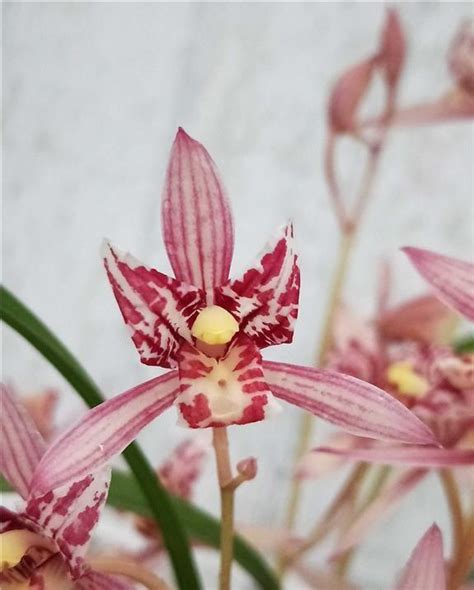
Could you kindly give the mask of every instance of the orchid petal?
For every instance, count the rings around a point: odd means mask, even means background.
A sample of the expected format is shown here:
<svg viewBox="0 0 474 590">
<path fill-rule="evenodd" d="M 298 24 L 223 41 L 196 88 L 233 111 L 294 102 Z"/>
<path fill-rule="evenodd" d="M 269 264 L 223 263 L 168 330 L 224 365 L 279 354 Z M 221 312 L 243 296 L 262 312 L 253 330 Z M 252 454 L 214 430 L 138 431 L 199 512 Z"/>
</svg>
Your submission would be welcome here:
<svg viewBox="0 0 474 590">
<path fill-rule="evenodd" d="M 397 586 L 397 590 L 412 590 L 417 589 L 442 590 L 446 590 L 446 578 L 443 554 L 443 543 L 441 531 L 436 524 L 433 524 L 418 543 L 411 555 L 403 571 L 400 581 Z"/>
<path fill-rule="evenodd" d="M 392 340 L 413 340 L 429 344 L 445 344 L 450 341 L 456 322 L 455 314 L 436 297 L 432 295 L 424 295 L 410 300 L 386 312 L 379 317 L 377 324 L 385 338 Z"/>
<path fill-rule="evenodd" d="M 25 515 L 38 525 L 39 529 L 44 536 L 53 540 L 69 566 L 73 578 L 79 577 L 84 573 L 86 565 L 84 560 L 93 530 L 98 522 L 101 508 L 105 503 L 107 497 L 111 474 L 110 468 L 105 468 L 72 483 L 48 491 L 41 495 L 34 495 L 29 498 L 25 511 Z"/>
<path fill-rule="evenodd" d="M 37 495 L 71 482 L 80 480 L 104 465 L 115 455 L 120 453 L 138 434 L 147 424 L 171 405 L 178 393 L 179 388 L 177 373 L 173 371 L 144 383 L 106 401 L 87 412 L 85 416 L 57 439 L 44 455 L 34 475 L 31 490 Z"/>
<path fill-rule="evenodd" d="M 0 430 L 1 438 L 0 471 L 19 494 L 25 499 L 28 495 L 32 476 L 45 450 L 46 446 L 33 421 L 25 408 L 12 392 L 4 385 L 0 383 Z"/>
<path fill-rule="evenodd" d="M 27 587 L 31 590 L 77 590 L 78 586 L 70 577 L 65 564 L 60 555 L 56 555 L 46 561 L 39 567 L 35 571 L 34 578 Z M 16 586 L 13 590 L 21 590 L 21 587 Z"/>
<path fill-rule="evenodd" d="M 245 272 L 241 278 L 232 280 L 215 291 L 215 303 L 225 308 L 240 320 L 240 330 L 244 332 L 254 341 L 259 349 L 267 346 L 291 342 L 293 338 L 294 324 L 298 314 L 298 307 L 300 276 L 294 245 L 293 230 L 292 224 L 288 224 L 269 243 L 256 264 Z"/>
<path fill-rule="evenodd" d="M 262 420 L 277 406 L 264 378 L 261 355 L 253 342 L 244 335 L 239 335 L 231 344 L 226 354 L 218 360 L 208 356 L 186 343 L 181 347 L 179 355 L 179 374 L 181 393 L 175 402 L 185 424 L 192 428 L 218 427 L 233 424 L 245 424 Z"/>
<path fill-rule="evenodd" d="M 215 164 L 204 147 L 188 135 L 180 127 L 172 149 L 167 173 L 162 205 L 162 215 L 164 239 L 168 255 L 176 277 L 180 280 L 204 289 L 210 289 L 225 282 L 228 277 L 233 251 L 233 224 L 231 211 L 226 192 Z"/>
<path fill-rule="evenodd" d="M 321 453 L 341 457 L 350 460 L 368 462 L 377 464 L 402 465 L 431 468 L 470 466 L 474 466 L 474 450 L 464 449 L 453 449 L 417 447 L 406 447 L 348 448 L 347 449 L 321 446 L 312 450 L 313 453 Z"/>
<path fill-rule="evenodd" d="M 380 43 L 379 58 L 387 84 L 391 87 L 396 87 L 405 61 L 406 53 L 406 44 L 405 37 L 397 11 L 393 9 L 388 9 Z"/>
<path fill-rule="evenodd" d="M 330 371 L 272 362 L 264 362 L 265 377 L 274 395 L 330 422 L 353 434 L 371 438 L 416 444 L 437 444 L 433 435 L 426 425 L 396 399 L 375 386 L 349 376 Z"/>
<path fill-rule="evenodd" d="M 351 435 L 344 432 L 337 431 L 330 435 L 326 443 L 329 447 L 323 447 L 341 451 L 341 456 L 334 453 L 315 452 L 321 449 L 314 449 L 306 454 L 298 461 L 295 472 L 296 479 L 316 479 L 327 475 L 338 469 L 347 461 L 342 451 L 349 451 L 365 443 L 363 438 Z"/>
<path fill-rule="evenodd" d="M 167 367 L 175 366 L 175 357 L 182 339 L 192 341 L 190 329 L 198 312 L 205 305 L 204 294 L 198 289 L 178 281 L 144 265 L 129 254 L 125 254 L 114 248 L 109 244 L 105 244 L 103 250 L 104 262 L 108 277 L 124 320 L 131 332 L 132 339 L 140 355 L 141 362 L 148 365 Z"/>
<path fill-rule="evenodd" d="M 10 530 L 0 534 L 0 563 L 2 569 L 12 568 L 18 565 L 25 556 L 31 551 L 38 552 L 38 550 L 42 551 L 46 555 L 50 555 L 55 552 L 54 545 L 45 537 L 26 529 Z"/>
<path fill-rule="evenodd" d="M 361 543 L 369 533 L 374 525 L 382 520 L 392 512 L 395 508 L 422 480 L 428 472 L 423 469 L 410 469 L 385 486 L 379 493 L 376 499 L 363 511 L 356 518 L 344 532 L 338 541 L 334 552 L 330 558 L 336 558 L 355 546 Z"/>
<path fill-rule="evenodd" d="M 180 497 L 187 499 L 191 498 L 194 485 L 201 474 L 208 448 L 203 442 L 196 439 L 187 439 L 182 442 L 175 448 L 173 452 L 159 468 L 158 473 L 161 483 L 165 486 L 168 491 Z"/>
<path fill-rule="evenodd" d="M 408 256 L 420 274 L 433 288 L 442 301 L 469 319 L 474 321 L 474 264 L 450 257 L 444 256 L 428 250 L 410 247 L 406 247 L 402 249 Z"/>
<path fill-rule="evenodd" d="M 76 581 L 76 586 L 77 590 L 133 590 L 136 588 L 135 584 L 132 584 L 115 576 L 96 571 L 90 571 L 82 577 L 80 580 Z"/>
</svg>

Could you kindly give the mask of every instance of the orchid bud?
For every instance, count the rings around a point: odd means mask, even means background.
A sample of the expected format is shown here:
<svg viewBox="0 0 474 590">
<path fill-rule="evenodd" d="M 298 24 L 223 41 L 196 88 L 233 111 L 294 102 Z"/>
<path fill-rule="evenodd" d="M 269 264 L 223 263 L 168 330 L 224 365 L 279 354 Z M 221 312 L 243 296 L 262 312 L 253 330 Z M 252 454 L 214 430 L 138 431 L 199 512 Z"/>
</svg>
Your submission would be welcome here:
<svg viewBox="0 0 474 590">
<path fill-rule="evenodd" d="M 328 114 L 330 127 L 333 133 L 343 133 L 355 131 L 357 110 L 368 88 L 373 74 L 375 63 L 373 58 L 369 58 L 349 68 L 336 82 L 330 96 Z"/>
<path fill-rule="evenodd" d="M 452 42 L 448 55 L 448 66 L 451 74 L 458 86 L 470 94 L 474 94 L 474 20 L 470 19 L 463 22 Z"/>
<path fill-rule="evenodd" d="M 379 58 L 379 64 L 382 69 L 387 85 L 392 88 L 396 87 L 404 64 L 406 52 L 406 42 L 398 14 L 395 9 L 388 9 L 380 41 Z"/>
<path fill-rule="evenodd" d="M 255 478 L 257 473 L 257 460 L 253 457 L 249 457 L 240 461 L 239 461 L 236 467 L 239 474 L 245 478 L 245 480 L 251 480 Z"/>
</svg>

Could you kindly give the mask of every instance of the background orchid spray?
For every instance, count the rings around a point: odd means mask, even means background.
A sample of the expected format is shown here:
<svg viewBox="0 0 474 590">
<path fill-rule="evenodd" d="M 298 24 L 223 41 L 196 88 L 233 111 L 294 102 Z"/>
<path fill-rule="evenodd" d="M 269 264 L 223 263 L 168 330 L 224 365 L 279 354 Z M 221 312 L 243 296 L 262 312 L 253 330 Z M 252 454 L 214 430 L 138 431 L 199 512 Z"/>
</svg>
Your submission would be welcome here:
<svg viewBox="0 0 474 590">
<path fill-rule="evenodd" d="M 167 553 L 179 590 L 202 587 L 193 558 L 205 544 L 221 550 L 220 588 L 240 588 L 237 567 L 230 573 L 234 558 L 262 589 L 276 590 L 280 587 L 350 590 L 358 587 L 346 578 L 353 553 L 370 529 L 433 470 L 440 474 L 452 518 L 453 540 L 444 562 L 441 534 L 435 524 L 423 535 L 398 581 L 387 575 L 382 588 L 456 590 L 466 579 L 472 557 L 474 519 L 469 493 L 472 488 L 472 355 L 453 347 L 453 314 L 433 294 L 388 307 L 388 289 L 382 286 L 377 313 L 368 321 L 357 318 L 342 302 L 352 254 L 388 138 L 393 129 L 468 119 L 474 114 L 472 87 L 472 25 L 463 23 L 448 52 L 452 85 L 404 107 L 399 82 L 407 57 L 406 33 L 396 11 L 389 9 L 376 50 L 337 79 L 329 100 L 328 127 L 324 169 L 341 237 L 316 369 L 262 360 L 267 347 L 290 342 L 308 326 L 298 322 L 299 271 L 291 223 L 277 232 L 257 262 L 237 279 L 228 279 L 233 250 L 233 220 L 227 195 L 215 165 L 204 147 L 181 130 L 177 134 L 167 171 L 162 202 L 163 238 L 175 277 L 166 276 L 107 243 L 104 247 L 104 267 L 129 333 L 152 379 L 104 402 L 97 387 L 65 347 L 11 293 L 1 288 L 0 315 L 52 363 L 93 409 L 63 434 L 51 428 L 51 396 L 29 406 L 48 443 L 32 453 L 37 434 L 11 392 L 6 390 L 2 417 L 2 472 L 11 485 L 0 479 L 1 490 L 17 488 L 26 501 L 13 510 L 2 509 L 2 581 L 20 587 L 128 588 L 133 581 L 150 588 L 166 588 Z M 291 423 L 287 413 L 278 415 L 279 398 L 307 411 L 300 430 L 294 429 L 299 470 L 311 476 L 355 461 L 348 478 L 308 535 L 293 528 L 303 482 L 295 478 L 284 527 L 267 528 L 254 524 L 243 511 L 234 527 L 234 494 L 241 484 L 252 479 L 253 490 L 260 491 L 270 470 L 257 440 L 250 455 L 233 466 L 228 449 L 227 428 L 237 446 L 243 433 L 265 433 L 267 419 L 276 426 Z M 190 489 L 208 483 L 198 464 L 203 455 L 183 442 L 171 456 L 160 432 L 173 437 L 164 417 L 155 421 L 153 433 L 158 436 L 148 452 L 155 466 L 159 455 L 168 459 L 156 473 L 133 442 L 123 453 L 133 473 L 115 470 L 110 481 L 108 463 L 148 425 L 173 404 L 180 424 L 213 437 L 221 502 L 221 523 L 191 502 Z M 472 320 L 473 276 L 471 265 L 413 247 L 405 250 L 440 299 Z M 351 205 L 347 195 L 338 152 L 347 139 L 367 155 L 366 167 Z M 112 551 L 90 543 L 104 501 L 119 510 L 120 531 Z M 313 416 L 321 417 L 341 429 L 309 454 Z M 333 533 L 336 537 L 327 566 L 316 568 L 309 550 Z M 126 521 L 146 536 L 143 553 L 123 547 Z M 384 93 L 383 106 L 376 112 L 365 112 L 365 99 L 381 81 Z M 319 483 L 304 516 L 308 526 L 315 520 L 314 507 L 319 504 Z M 123 364 L 112 371 L 116 384 L 130 372 Z M 204 587 L 218 587 L 214 564 Z M 99 215 L 91 219 L 101 237 L 105 221 Z M 278 558 L 275 573 L 259 553 Z M 105 353 L 119 366 L 121 359 L 109 345 Z M 293 169 L 290 188 L 299 194 L 297 176 Z M 238 499 L 248 498 L 252 488 L 246 485 Z M 272 153 L 278 162 L 278 146 L 272 141 Z M 103 314 L 92 325 L 99 333 Z M 105 335 L 113 333 L 113 314 Z M 274 431 L 275 444 L 286 438 Z M 114 197 L 114 212 L 123 214 Z M 298 161 L 305 148 L 298 143 Z"/>
</svg>

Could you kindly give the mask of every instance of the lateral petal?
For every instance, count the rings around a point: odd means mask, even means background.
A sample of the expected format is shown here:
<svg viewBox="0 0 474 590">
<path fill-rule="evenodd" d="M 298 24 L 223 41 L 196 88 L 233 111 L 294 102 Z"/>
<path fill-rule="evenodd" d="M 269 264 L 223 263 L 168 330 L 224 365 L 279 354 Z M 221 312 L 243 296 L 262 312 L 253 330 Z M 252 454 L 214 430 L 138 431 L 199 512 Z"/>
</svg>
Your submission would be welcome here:
<svg viewBox="0 0 474 590">
<path fill-rule="evenodd" d="M 183 339 L 191 341 L 190 329 L 198 312 L 205 304 L 204 294 L 200 290 L 147 267 L 130 255 L 122 252 L 108 244 L 104 244 L 103 252 L 105 268 L 115 296 L 125 322 L 130 330 L 132 339 L 140 355 L 141 362 L 148 365 L 167 367 L 176 366 L 175 357 L 180 344 Z"/>
<path fill-rule="evenodd" d="M 182 346 L 179 355 L 179 375 L 181 392 L 175 403 L 185 424 L 192 428 L 218 427 L 233 424 L 245 424 L 262 420 L 267 416 L 269 411 L 276 409 L 276 404 L 264 378 L 261 355 L 251 340 L 244 335 L 240 335 L 231 344 L 225 356 L 217 360 L 206 355 L 187 343 Z"/>
<path fill-rule="evenodd" d="M 221 180 L 216 166 L 205 147 L 191 137 L 180 127 L 173 145 L 170 157 L 162 201 L 162 218 L 164 239 L 167 252 L 176 277 L 180 280 L 207 290 L 224 283 L 228 277 L 233 251 L 234 240 L 232 215 L 226 191 Z"/>
<path fill-rule="evenodd" d="M 45 451 L 46 446 L 31 417 L 25 408 L 7 386 L 0 384 L 0 432 L 1 438 L 0 471 L 19 494 L 24 498 L 28 497 L 32 475 Z"/>
<path fill-rule="evenodd" d="M 48 449 L 37 468 L 30 488 L 36 497 L 50 490 L 84 478 L 106 464 L 113 456 L 118 454 L 131 442 L 145 426 L 172 404 L 179 391 L 179 385 L 176 372 L 172 371 L 146 382 L 108 400 L 88 411 L 85 416 L 58 438 Z"/>
<path fill-rule="evenodd" d="M 240 321 L 240 329 L 251 338 L 259 348 L 277 344 L 290 343 L 293 338 L 294 324 L 298 314 L 300 276 L 294 244 L 292 223 L 289 223 L 269 243 L 257 263 L 246 271 L 241 278 L 231 280 L 225 285 L 215 289 L 214 301 L 229 311 Z"/>
<path fill-rule="evenodd" d="M 86 570 L 86 565 L 84 560 L 93 530 L 98 522 L 101 509 L 105 502 L 107 497 L 111 474 L 110 468 L 105 468 L 67 485 L 52 489 L 41 495 L 30 497 L 25 510 L 25 515 L 35 523 L 43 535 L 54 541 L 69 567 L 73 578 L 79 578 Z"/>
<path fill-rule="evenodd" d="M 312 453 L 321 453 L 344 458 L 349 460 L 391 465 L 404 465 L 416 467 L 433 468 L 470 466 L 474 466 L 474 450 L 468 449 L 452 449 L 425 447 L 387 447 L 353 448 L 338 448 L 321 446 L 312 450 Z"/>
<path fill-rule="evenodd" d="M 437 444 L 434 436 L 425 424 L 397 400 L 377 387 L 350 376 L 330 371 L 266 361 L 263 365 L 267 382 L 276 397 L 293 404 L 338 426 L 352 434 L 376 439 L 417 444 Z"/>
<path fill-rule="evenodd" d="M 423 249 L 410 247 L 402 248 L 423 278 L 431 285 L 441 300 L 448 305 L 470 320 L 474 322 L 474 264 Z"/>
<path fill-rule="evenodd" d="M 441 531 L 437 525 L 433 524 L 423 536 L 414 549 L 402 573 L 401 578 L 395 590 L 413 590 L 417 588 L 433 590 L 446 590 L 446 577 L 443 553 L 443 543 Z"/>
</svg>

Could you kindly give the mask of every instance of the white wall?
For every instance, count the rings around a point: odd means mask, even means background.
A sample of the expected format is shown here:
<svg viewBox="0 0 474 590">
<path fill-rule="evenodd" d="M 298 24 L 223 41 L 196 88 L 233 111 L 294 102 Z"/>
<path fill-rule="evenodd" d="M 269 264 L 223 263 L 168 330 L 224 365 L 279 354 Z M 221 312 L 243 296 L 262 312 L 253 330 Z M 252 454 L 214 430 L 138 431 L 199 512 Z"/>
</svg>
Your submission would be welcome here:
<svg viewBox="0 0 474 590">
<path fill-rule="evenodd" d="M 274 228 L 290 217 L 294 219 L 301 252 L 302 280 L 301 312 L 294 345 L 268 351 L 267 356 L 304 364 L 312 361 L 337 243 L 336 227 L 330 211 L 322 169 L 326 103 L 329 86 L 339 72 L 374 48 L 385 9 L 382 3 L 246 4 L 17 3 L 5 5 L 3 279 L 69 346 L 109 396 L 157 374 L 155 370 L 140 365 L 123 326 L 97 253 L 104 235 L 148 263 L 168 272 L 160 228 L 160 190 L 169 149 L 178 124 L 206 145 L 220 167 L 232 199 L 236 223 L 235 271 L 240 271 L 253 258 Z M 473 130 L 466 124 L 394 132 L 383 160 L 365 230 L 357 250 L 347 292 L 349 303 L 369 313 L 376 285 L 375 268 L 380 256 L 391 256 L 397 271 L 397 298 L 420 291 L 422 284 L 397 249 L 406 244 L 425 246 L 466 258 L 473 252 L 472 162 Z M 289 469 L 300 413 L 290 407 L 276 422 L 231 429 L 234 458 L 255 455 L 259 458 L 259 479 L 238 493 L 238 519 L 277 524 L 286 497 Z M 404 3 L 399 7 L 410 41 L 410 55 L 401 95 L 404 104 L 437 95 L 450 84 L 444 54 L 456 27 L 469 10 L 468 3 Z M 447 528 L 443 502 L 434 478 L 363 548 L 353 570 L 366 589 L 383 590 L 424 529 L 436 518 Z M 25 392 L 56 384 L 64 393 L 59 420 L 62 424 L 73 418 L 79 403 L 67 384 L 25 343 L 6 328 L 4 335 L 4 375 Z M 139 437 L 153 461 L 157 463 L 186 432 L 176 427 L 172 410 Z M 339 480 L 333 479 L 308 487 L 305 524 L 327 500 Z M 197 500 L 210 509 L 218 504 L 211 460 Z M 356 174 L 359 163 L 346 151 L 344 165 Z M 206 587 L 213 589 L 212 576 Z"/>
</svg>

